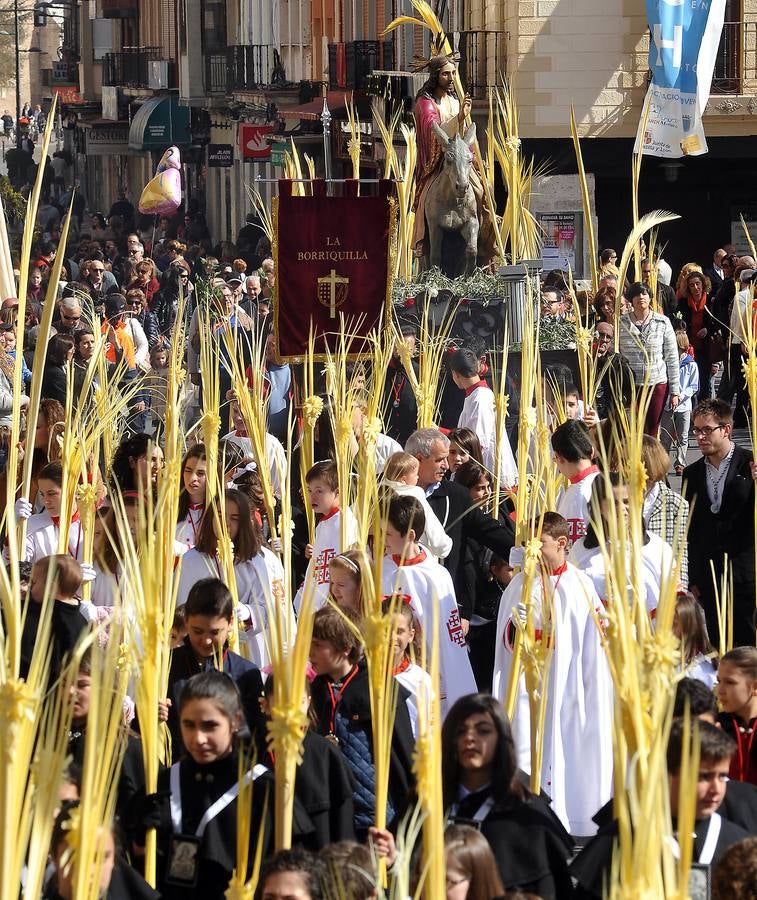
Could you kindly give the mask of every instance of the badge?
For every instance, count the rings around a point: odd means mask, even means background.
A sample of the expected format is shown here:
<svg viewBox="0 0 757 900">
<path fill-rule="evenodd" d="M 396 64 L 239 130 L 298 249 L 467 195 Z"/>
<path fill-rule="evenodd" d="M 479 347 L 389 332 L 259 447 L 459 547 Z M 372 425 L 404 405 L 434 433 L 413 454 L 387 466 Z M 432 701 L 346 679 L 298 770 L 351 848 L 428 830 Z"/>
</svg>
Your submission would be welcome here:
<svg viewBox="0 0 757 900">
<path fill-rule="evenodd" d="M 200 841 L 197 837 L 179 834 L 171 837 L 165 881 L 170 884 L 185 887 L 194 887 L 197 883 L 199 868 L 199 855 Z"/>
<path fill-rule="evenodd" d="M 334 744 L 334 745 L 338 746 L 340 742 L 339 741 L 338 737 L 334 734 L 333 733 L 329 733 L 329 734 L 325 736 L 327 740 Z"/>
<path fill-rule="evenodd" d="M 400 404 L 400 402 L 399 400 L 395 400 L 393 403 L 393 408 L 395 409 L 399 408 Z"/>
</svg>

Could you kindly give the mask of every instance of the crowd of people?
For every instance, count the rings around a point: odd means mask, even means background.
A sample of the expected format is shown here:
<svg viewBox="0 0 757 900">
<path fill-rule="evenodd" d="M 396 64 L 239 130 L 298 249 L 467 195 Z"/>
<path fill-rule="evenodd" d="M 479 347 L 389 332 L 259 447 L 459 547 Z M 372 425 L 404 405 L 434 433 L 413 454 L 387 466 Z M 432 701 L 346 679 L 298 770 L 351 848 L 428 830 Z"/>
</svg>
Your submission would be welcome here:
<svg viewBox="0 0 757 900">
<path fill-rule="evenodd" d="M 131 600 L 118 521 L 122 510 L 135 540 L 144 526 L 145 497 L 162 479 L 169 360 L 177 334 L 186 336 L 182 393 L 187 447 L 177 474 L 181 490 L 175 535 L 176 605 L 167 688 L 158 710 L 173 739 L 155 792 L 146 792 L 139 736 L 140 708 L 128 705 L 128 737 L 100 896 L 223 897 L 237 861 L 239 754 L 256 747 L 249 864 L 263 842 L 259 895 L 265 900 L 378 897 L 381 869 L 399 866 L 398 831 L 415 802 L 414 744 L 427 725 L 429 697 L 439 695 L 447 898 L 602 898 L 619 824 L 613 817 L 613 687 L 603 641 L 615 515 L 628 510 L 630 482 L 607 424 L 647 388 L 642 460 L 646 477 L 638 583 L 651 622 L 666 582 L 674 578 L 677 598 L 673 631 L 682 651 L 674 714 L 700 717 L 694 860 L 713 867 L 713 897 L 754 897 L 757 862 L 757 652 L 755 645 L 754 462 L 732 436 L 751 416 L 743 371 L 756 261 L 719 249 L 708 267 L 687 263 L 674 286 L 665 260 L 643 259 L 640 282 L 619 284 L 614 251 L 603 251 L 598 291 L 571 294 L 563 272 L 548 273 L 542 283 L 541 316 L 585 322 L 594 334 L 595 398 L 581 397 L 577 369 L 556 364 L 542 373 L 552 461 L 562 483 L 555 505 L 538 518 L 539 572 L 529 586 L 514 523 L 518 487 L 525 482 L 517 433 L 498 446 L 490 348 L 473 343 L 452 348 L 445 361 L 445 400 L 435 427 L 417 428 L 418 322 L 400 314 L 393 356 L 385 373 L 355 362 L 350 372 L 350 464 L 371 435 L 376 476 L 385 494 L 381 572 L 384 612 L 393 616 L 393 671 L 399 691 L 391 743 L 386 829 L 375 826 L 377 779 L 364 621 L 374 590 L 372 548 L 358 545 L 355 512 L 340 500 L 338 428 L 328 421 L 328 395 L 301 491 L 286 486 L 299 480 L 301 394 L 296 370 L 274 358 L 275 268 L 270 245 L 250 220 L 235 243 L 212 244 L 201 214 L 141 221 L 126 198 L 78 225 L 75 241 L 59 247 L 61 214 L 52 194 L 42 203 L 22 322 L 17 298 L 5 298 L 0 309 L 0 460 L 7 480 L 13 403 L 25 406 L 41 353 L 34 353 L 46 304 L 56 305 L 44 360 L 38 419 L 26 423 L 23 455 L 33 453 L 31 493 L 16 500 L 12 513 L 27 524 L 21 564 L 28 597 L 21 650 L 21 676 L 34 665 L 44 590 L 51 590 L 51 683 L 60 675 L 83 633 Z M 273 809 L 263 801 L 276 764 L 266 739 L 274 688 L 266 597 L 280 597 L 291 578 L 294 609 L 315 605 L 308 677 L 301 700 L 309 718 L 296 783 L 292 850 L 272 852 Z M 74 411 L 105 386 L 90 378 L 93 354 L 103 354 L 103 375 L 128 397 L 120 440 L 97 478 L 98 502 L 91 559 L 77 510 L 68 530 L 68 553 L 58 553 L 65 473 L 60 440 Z M 217 355 L 221 402 L 218 459 L 201 440 L 204 379 L 200 331 L 207 320 L 214 340 L 231 323 L 242 353 L 258 341 L 263 353 L 267 409 L 266 458 L 256 458 L 242 397 L 234 393 L 227 346 Z M 95 663 L 88 652 L 79 666 L 73 694 L 73 720 L 44 897 L 72 897 L 66 827 L 77 809 Z M 541 793 L 530 791 L 531 745 L 528 690 L 515 670 L 518 634 L 526 620 L 555 635 L 554 677 L 547 706 Z M 667 758 L 671 813 L 676 820 L 684 740 L 677 717 L 670 733 Z M 719 632 L 718 590 L 731 579 L 733 647 L 718 657 L 709 638 Z M 291 504 L 292 535 L 279 539 L 262 488 L 268 479 L 278 504 Z M 157 892 L 142 880 L 147 829 L 158 834 Z M 371 389 L 382 393 L 380 434 L 366 419 Z M 234 584 L 219 562 L 222 531 L 231 540 Z M 22 394 L 14 384 L 16 341 L 23 332 Z M 504 490 L 496 515 L 491 515 L 495 471 Z M 513 720 L 504 713 L 512 677 L 517 683 Z M 426 666 L 436 647 L 440 678 L 433 684 Z M 282 540 L 291 541 L 291 573 L 284 570 Z M 59 283 L 51 282 L 58 253 L 65 253 Z M 680 492 L 668 481 L 672 472 L 683 477 Z M 690 463 L 690 434 L 701 455 Z"/>
</svg>

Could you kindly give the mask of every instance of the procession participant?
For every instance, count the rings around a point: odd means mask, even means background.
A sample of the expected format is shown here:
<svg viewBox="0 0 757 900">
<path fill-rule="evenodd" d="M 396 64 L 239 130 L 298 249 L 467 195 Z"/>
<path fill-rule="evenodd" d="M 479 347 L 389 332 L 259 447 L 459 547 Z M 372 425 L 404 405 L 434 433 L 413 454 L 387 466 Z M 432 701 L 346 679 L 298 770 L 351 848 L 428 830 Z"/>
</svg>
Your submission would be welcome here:
<svg viewBox="0 0 757 900">
<path fill-rule="evenodd" d="M 330 574 L 329 565 L 334 556 L 350 548 L 357 539 L 357 522 L 350 508 L 340 509 L 340 498 L 336 463 L 328 460 L 315 463 L 306 474 L 308 501 L 319 519 L 316 528 L 313 544 L 308 544 L 304 553 L 309 561 L 304 583 L 299 589 L 294 601 L 295 609 L 299 612 L 302 603 L 309 595 L 308 584 L 312 584 L 312 600 L 317 611 L 328 599 Z M 344 514 L 346 518 L 346 546 L 342 548 L 341 527 L 341 518 Z"/>
<path fill-rule="evenodd" d="M 39 471 L 38 486 L 44 507 L 42 512 L 32 515 L 32 507 L 28 500 L 22 498 L 15 502 L 16 517 L 27 519 L 26 541 L 23 550 L 22 559 L 33 563 L 44 557 L 57 553 L 59 541 L 63 475 L 63 467 L 60 461 L 49 463 Z M 73 559 L 81 561 L 83 553 L 83 540 L 78 511 L 74 500 L 73 514 L 69 529 L 68 544 L 68 551 Z"/>
<path fill-rule="evenodd" d="M 452 541 L 452 549 L 443 562 L 452 576 L 461 612 L 461 622 L 464 633 L 468 630 L 475 592 L 476 574 L 470 561 L 468 544 L 471 539 L 488 548 L 503 559 L 508 559 L 514 540 L 513 526 L 509 520 L 498 521 L 487 515 L 474 503 L 468 491 L 460 485 L 445 478 L 448 468 L 449 439 L 437 429 L 429 428 L 415 431 L 406 441 L 405 450 L 419 461 L 418 486 L 425 491 L 429 505 Z"/>
<path fill-rule="evenodd" d="M 454 383 L 465 392 L 465 399 L 458 423 L 458 428 L 468 428 L 475 433 L 481 443 L 483 463 L 490 472 L 494 472 L 497 465 L 497 432 L 494 393 L 487 383 L 481 379 L 479 372 L 479 359 L 472 350 L 463 348 L 456 351 L 449 357 L 448 364 Z M 504 488 L 513 488 L 518 482 L 517 465 L 509 442 L 505 437 L 500 448 L 500 460 L 499 464 L 500 476 Z"/>
<path fill-rule="evenodd" d="M 602 604 L 590 579 L 566 560 L 569 532 L 568 522 L 556 512 L 545 512 L 537 538 L 541 541 L 540 566 L 531 584 L 531 619 L 537 640 L 543 640 L 544 629 L 554 650 L 549 670 L 549 685 L 544 687 L 548 697 L 544 728 L 541 782 L 552 801 L 552 807 L 570 834 L 585 836 L 595 832 L 592 816 L 612 795 L 612 683 L 598 624 Z M 527 624 L 523 571 L 515 575 L 502 596 L 497 623 L 493 695 L 503 702 L 508 690 L 518 630 Z M 531 741 L 530 708 L 524 673 L 520 674 L 512 724 L 517 764 L 525 771 L 531 771 Z"/>
<path fill-rule="evenodd" d="M 254 729 L 261 716 L 258 700 L 262 692 L 263 684 L 259 668 L 252 662 L 231 651 L 228 646 L 229 631 L 235 626 L 232 597 L 226 585 L 217 578 L 205 577 L 193 585 L 184 607 L 187 634 L 181 646 L 173 651 L 169 670 L 167 697 L 159 705 L 160 719 L 167 722 L 172 736 L 172 751 L 174 760 L 180 758 L 183 752 L 180 706 L 181 694 L 188 680 L 197 673 L 218 669 L 226 674 L 237 686 L 248 725 Z"/>
<path fill-rule="evenodd" d="M 599 473 L 599 469 L 594 463 L 595 449 L 589 436 L 588 428 L 579 420 L 568 420 L 556 428 L 551 437 L 551 442 L 556 466 L 561 475 L 568 479 L 569 486 L 560 492 L 556 511 L 567 521 L 569 529 L 569 547 L 584 536 L 591 517 L 590 502 L 593 483 Z"/>
<path fill-rule="evenodd" d="M 196 545 L 181 557 L 175 606 L 183 607 L 195 584 L 209 577 L 226 579 L 218 553 L 218 527 L 217 516 L 223 515 L 232 549 L 238 601 L 234 610 L 247 640 L 251 660 L 261 669 L 269 664 L 267 642 L 268 603 L 279 603 L 284 594 L 284 571 L 278 557 L 262 544 L 259 530 L 254 526 L 248 501 L 244 494 L 236 490 L 227 490 L 224 496 L 225 506 L 215 514 L 211 508 L 201 520 Z"/>
<path fill-rule="evenodd" d="M 316 718 L 318 732 L 336 743 L 351 771 L 355 784 L 353 796 L 355 833 L 363 839 L 375 820 L 375 772 L 368 673 L 359 636 L 360 618 L 350 610 L 338 610 L 328 605 L 315 613 L 309 659 L 317 675 L 311 684 L 312 708 Z M 412 788 L 412 763 L 414 744 L 404 689 L 400 685 L 392 736 L 387 812 L 388 825 L 402 818 Z"/>
<path fill-rule="evenodd" d="M 279 440 L 272 433 L 266 432 L 265 439 L 265 449 L 266 461 L 269 467 L 271 486 L 275 497 L 280 498 L 288 467 L 287 455 Z M 230 400 L 229 410 L 234 430 L 229 432 L 221 438 L 222 443 L 236 444 L 240 449 L 245 459 L 255 460 L 252 443 L 247 431 L 247 426 L 238 399 L 234 398 Z"/>
<path fill-rule="evenodd" d="M 586 535 L 574 544 L 570 552 L 569 561 L 589 577 L 603 604 L 608 602 L 607 576 L 605 566 L 605 556 L 599 544 L 602 530 L 610 552 L 618 552 L 613 550 L 610 525 L 612 510 L 607 491 L 608 480 L 615 499 L 615 509 L 620 518 L 618 533 L 621 538 L 627 536 L 628 518 L 628 486 L 615 471 L 606 476 L 596 478 L 592 487 L 592 519 L 588 525 Z M 675 559 L 670 546 L 658 536 L 649 532 L 642 523 L 642 535 L 640 585 L 643 592 L 642 600 L 651 619 L 655 618 L 663 578 L 678 577 Z M 627 546 L 625 559 L 627 570 L 631 566 L 630 551 Z M 595 518 L 599 514 L 604 529 L 597 526 Z"/>
<path fill-rule="evenodd" d="M 718 634 L 715 587 L 721 585 L 727 558 L 728 568 L 733 580 L 733 639 L 735 645 L 753 645 L 755 641 L 754 611 L 755 586 L 754 533 L 754 481 L 752 475 L 753 457 L 750 451 L 737 446 L 732 442 L 733 416 L 730 405 L 718 399 L 701 402 L 693 412 L 693 433 L 703 456 L 684 469 L 682 491 L 692 510 L 688 533 L 689 586 L 704 608 L 710 635 Z"/>
<path fill-rule="evenodd" d="M 341 608 L 349 608 L 359 615 L 364 614 L 363 605 L 362 588 L 363 572 L 370 572 L 366 553 L 361 549 L 352 549 L 336 555 L 329 562 L 329 598 Z"/>
<path fill-rule="evenodd" d="M 450 574 L 430 556 L 417 542 L 417 536 L 423 533 L 425 525 L 421 504 L 412 497 L 393 497 L 389 503 L 385 533 L 385 552 L 389 558 L 384 560 L 382 571 L 382 589 L 385 595 L 405 594 L 410 597 L 410 605 L 418 621 L 426 647 L 427 660 L 431 658 L 434 640 L 432 627 L 436 616 L 438 636 L 440 695 L 441 710 L 443 715 L 459 696 L 475 691 L 476 687 L 467 650 L 454 588 Z"/>
<path fill-rule="evenodd" d="M 197 444 L 188 450 L 182 461 L 180 474 L 182 485 L 179 501 L 177 526 L 175 538 L 177 553 L 181 554 L 195 546 L 206 506 L 207 480 L 207 461 L 204 444 Z"/>
<path fill-rule="evenodd" d="M 449 711 L 442 726 L 442 774 L 444 806 L 454 823 L 474 825 L 490 844 L 506 890 L 531 892 L 544 900 L 572 897 L 572 884 L 566 863 L 574 850 L 572 840 L 539 797 L 534 796 L 520 783 L 510 727 L 501 704 L 488 694 L 473 694 L 459 699 Z"/>
<path fill-rule="evenodd" d="M 433 688 L 430 674 L 417 662 L 421 657 L 419 642 L 422 635 L 412 607 L 404 594 L 398 604 L 392 596 L 384 598 L 382 605 L 382 611 L 384 615 L 392 613 L 394 618 L 393 675 L 408 693 L 407 704 L 414 738 L 418 739 L 418 720 L 423 711 L 430 713 L 433 693 Z"/>
<path fill-rule="evenodd" d="M 182 688 L 177 708 L 182 743 L 186 748 L 186 757 L 158 774 L 158 792 L 143 799 L 140 819 L 142 827 L 156 827 L 158 832 L 158 886 L 165 899 L 222 897 L 236 865 L 237 829 L 237 799 L 239 792 L 239 773 L 238 746 L 245 719 L 239 690 L 229 676 L 211 669 L 188 679 Z M 247 774 L 256 784 L 252 792 L 249 863 L 252 867 L 266 810 L 267 782 L 265 767 L 255 766 Z M 269 834 L 266 827 L 262 838 L 267 845 Z"/>
<path fill-rule="evenodd" d="M 722 656 L 718 669 L 716 692 L 722 711 L 718 718 L 719 725 L 737 741 L 737 751 L 733 758 L 729 775 L 737 781 L 757 784 L 757 748 L 754 744 L 755 729 L 757 725 L 757 650 L 752 646 L 736 647 Z"/>
<path fill-rule="evenodd" d="M 403 445 L 417 427 L 417 402 L 412 387 L 411 379 L 405 368 L 396 344 L 386 371 L 383 391 L 382 408 L 386 434 Z M 410 357 L 410 363 L 416 379 L 418 375 L 418 364 L 415 358 L 418 327 L 413 322 L 402 321 L 397 324 L 401 342 L 407 345 Z"/>
<path fill-rule="evenodd" d="M 724 818 L 718 812 L 724 800 L 731 758 L 735 749 L 733 740 L 721 730 L 701 720 L 697 732 L 700 744 L 698 777 L 696 782 L 693 863 L 709 866 L 720 858 L 728 847 L 747 836 L 748 832 Z M 617 840 L 618 823 L 613 819 L 588 843 L 571 864 L 570 871 L 578 883 L 574 896 L 579 900 L 600 900 L 605 894 L 604 888 L 610 872 L 614 846 Z M 680 779 L 684 740 L 683 724 L 680 719 L 673 723 L 668 743 L 667 758 L 669 797 L 674 833 L 678 831 L 676 821 L 680 800 Z"/>
<path fill-rule="evenodd" d="M 467 427 L 450 429 L 448 436 L 450 442 L 448 460 L 450 478 L 454 480 L 457 469 L 462 465 L 472 460 L 483 465 L 483 455 L 481 445 L 478 437 L 474 431 Z"/>
</svg>

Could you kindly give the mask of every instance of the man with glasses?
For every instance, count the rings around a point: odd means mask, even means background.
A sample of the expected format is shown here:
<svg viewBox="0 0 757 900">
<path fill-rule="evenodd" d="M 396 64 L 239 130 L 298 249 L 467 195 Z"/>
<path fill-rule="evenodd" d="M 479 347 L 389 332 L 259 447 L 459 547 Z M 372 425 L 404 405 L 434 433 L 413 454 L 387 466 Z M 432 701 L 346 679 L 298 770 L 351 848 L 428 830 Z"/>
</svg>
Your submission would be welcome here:
<svg viewBox="0 0 757 900">
<path fill-rule="evenodd" d="M 693 414 L 693 434 L 702 454 L 701 458 L 683 470 L 683 493 L 692 510 L 688 536 L 689 582 L 690 588 L 703 606 L 711 636 L 717 634 L 716 588 L 720 591 L 725 568 L 726 554 L 733 579 L 733 645 L 755 645 L 754 466 L 752 453 L 734 444 L 731 438 L 733 422 L 730 406 L 720 399 L 709 399 L 699 403 Z M 711 563 L 714 568 L 714 584 Z"/>
<path fill-rule="evenodd" d="M 566 313 L 566 301 L 563 292 L 554 288 L 545 288 L 542 294 L 542 315 L 558 318 L 564 318 Z"/>
<path fill-rule="evenodd" d="M 595 340 L 595 353 L 597 361 L 597 376 L 594 409 L 599 420 L 606 419 L 619 401 L 627 409 L 630 405 L 633 393 L 634 375 L 629 363 L 622 354 L 614 352 L 614 326 L 608 322 L 599 322 L 596 327 Z"/>
<path fill-rule="evenodd" d="M 71 335 L 80 327 L 82 316 L 82 309 L 79 300 L 74 297 L 65 297 L 58 303 L 58 316 L 53 320 L 52 324 L 58 334 Z"/>
<path fill-rule="evenodd" d="M 94 298 L 100 295 L 107 295 L 112 289 L 117 289 L 118 285 L 115 276 L 105 268 L 104 257 L 102 253 L 98 252 L 97 254 L 93 254 L 88 266 L 89 271 L 86 280 L 90 288 L 90 292 Z"/>
</svg>

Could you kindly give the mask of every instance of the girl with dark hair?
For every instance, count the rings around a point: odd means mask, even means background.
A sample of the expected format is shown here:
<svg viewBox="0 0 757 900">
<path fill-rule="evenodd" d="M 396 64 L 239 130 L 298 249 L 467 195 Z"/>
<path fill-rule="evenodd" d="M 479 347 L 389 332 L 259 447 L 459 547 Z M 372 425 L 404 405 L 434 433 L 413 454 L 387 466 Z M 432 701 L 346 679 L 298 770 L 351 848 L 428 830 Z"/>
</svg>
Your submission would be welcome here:
<svg viewBox="0 0 757 900">
<path fill-rule="evenodd" d="M 170 336 L 176 316 L 181 292 L 187 295 L 188 279 L 182 277 L 186 270 L 178 266 L 169 266 L 163 276 L 163 282 L 161 290 L 154 295 L 150 303 L 150 310 L 156 316 L 159 333 L 165 336 Z"/>
<path fill-rule="evenodd" d="M 236 609 L 237 618 L 243 624 L 250 651 L 250 659 L 260 668 L 269 665 L 269 655 L 266 643 L 267 636 L 268 604 L 284 594 L 284 571 L 278 557 L 262 545 L 259 528 L 254 525 L 246 496 L 238 490 L 228 490 L 225 494 L 225 506 L 223 510 L 208 509 L 201 522 L 196 544 L 182 557 L 176 601 L 177 608 L 184 605 L 192 587 L 198 580 L 209 577 L 217 577 L 225 581 L 225 574 L 218 554 L 219 516 L 224 515 L 229 538 L 233 545 L 234 563 L 238 602 Z"/>
<path fill-rule="evenodd" d="M 627 484 L 616 471 L 595 479 L 592 486 L 592 497 L 590 506 L 592 517 L 584 537 L 574 543 L 570 552 L 569 561 L 589 576 L 602 602 L 606 605 L 608 601 L 608 594 L 605 565 L 605 557 L 600 542 L 603 537 L 611 554 L 613 552 L 611 541 L 613 515 L 618 517 L 617 528 L 615 532 L 618 536 L 627 534 L 629 517 L 629 489 Z M 643 542 L 640 561 L 643 596 L 649 616 L 654 620 L 663 578 L 675 577 L 677 567 L 673 552 L 669 545 L 658 536 L 648 532 L 642 518 L 641 530 Z M 630 550 L 626 550 L 626 567 L 631 565 Z M 593 518 L 600 515 L 602 527 L 597 526 Z"/>
<path fill-rule="evenodd" d="M 56 334 L 49 340 L 42 380 L 41 394 L 44 398 L 57 400 L 65 408 L 66 404 L 67 388 L 66 366 L 73 360 L 74 350 L 74 339 L 68 335 Z"/>
<path fill-rule="evenodd" d="M 180 478 L 182 482 L 179 500 L 177 528 L 175 537 L 177 553 L 181 554 L 195 546 L 206 505 L 206 492 L 207 460 L 204 444 L 200 443 L 189 448 L 182 461 Z"/>
<path fill-rule="evenodd" d="M 703 608 L 693 594 L 687 591 L 678 594 L 673 622 L 673 633 L 681 641 L 681 667 L 686 677 L 698 679 L 713 690 L 717 682 L 717 656 L 710 642 Z"/>
<path fill-rule="evenodd" d="M 158 871 L 157 886 L 165 900 L 184 898 L 223 898 L 236 863 L 237 831 L 237 806 L 239 772 L 238 741 L 247 731 L 240 690 L 230 676 L 211 668 L 188 679 L 180 694 L 177 712 L 186 755 L 169 769 L 165 769 L 158 775 L 158 792 L 142 799 L 139 820 L 142 827 L 156 827 L 158 832 Z M 245 780 L 253 780 L 249 864 L 251 870 L 255 857 L 270 777 L 261 766 L 247 772 Z M 267 828 L 264 833 L 263 857 L 268 840 Z"/>
<path fill-rule="evenodd" d="M 461 697 L 450 709 L 442 727 L 442 769 L 444 802 L 451 819 L 458 824 L 474 824 L 490 844 L 506 889 L 531 891 L 546 900 L 572 896 L 572 883 L 566 866 L 573 849 L 571 839 L 542 800 L 532 795 L 520 782 L 515 760 L 515 751 L 511 730 L 502 705 L 491 696 L 479 693 Z"/>
<path fill-rule="evenodd" d="M 157 484 L 158 475 L 163 466 L 164 454 L 158 443 L 147 434 L 137 433 L 123 439 L 116 450 L 111 464 L 110 475 L 111 484 L 123 493 L 136 491 L 143 492 L 149 485 L 154 489 Z M 148 451 L 150 451 L 150 459 L 148 460 Z"/>
<path fill-rule="evenodd" d="M 475 432 L 468 428 L 461 427 L 450 430 L 448 436 L 450 442 L 448 456 L 449 472 L 454 481 L 455 474 L 461 465 L 471 460 L 483 466 L 482 448 L 479 439 Z"/>
</svg>

